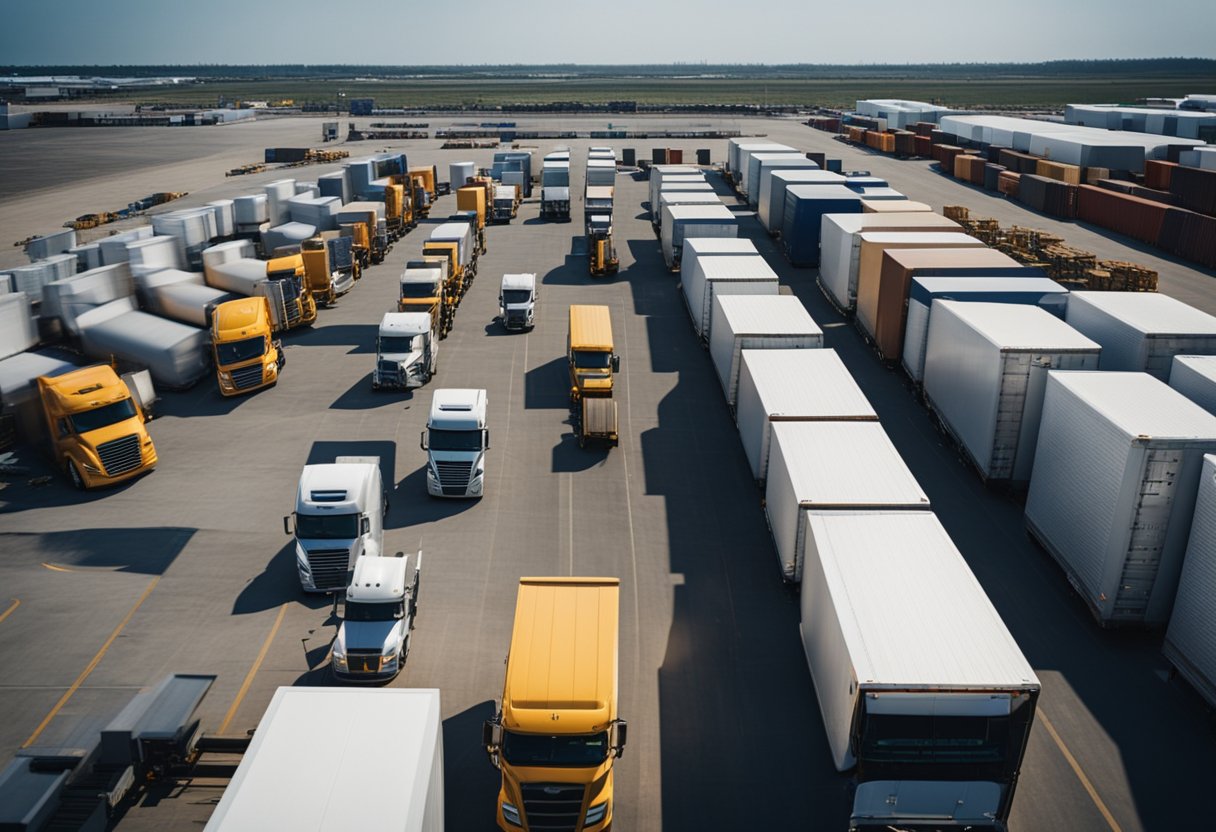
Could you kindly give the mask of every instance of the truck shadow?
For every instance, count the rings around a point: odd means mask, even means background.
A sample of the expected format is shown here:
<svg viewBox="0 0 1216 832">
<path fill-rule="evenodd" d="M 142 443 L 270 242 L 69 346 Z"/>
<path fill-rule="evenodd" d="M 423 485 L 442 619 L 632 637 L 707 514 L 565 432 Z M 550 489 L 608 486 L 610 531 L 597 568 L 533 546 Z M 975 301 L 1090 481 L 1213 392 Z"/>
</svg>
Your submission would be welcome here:
<svg viewBox="0 0 1216 832">
<path fill-rule="evenodd" d="M 445 793 L 445 827 L 454 830 L 496 830 L 497 826 L 494 822 L 500 777 L 498 771 L 490 764 L 481 745 L 481 731 L 483 722 L 495 716 L 495 701 L 488 700 L 471 707 L 443 721 L 443 745 Z"/>
<path fill-rule="evenodd" d="M 564 258 L 563 265 L 549 271 L 541 279 L 542 285 L 586 285 L 590 283 L 591 279 L 588 269 L 588 261 L 586 253 L 581 255 L 567 254 Z"/>
<path fill-rule="evenodd" d="M 349 354 L 376 354 L 376 337 L 379 322 L 366 324 L 319 324 L 312 327 L 292 331 L 284 334 L 284 346 L 350 346 Z M 394 311 L 387 308 L 383 311 Z"/>
<path fill-rule="evenodd" d="M 295 545 L 294 540 L 290 540 L 280 548 L 268 562 L 262 571 L 248 582 L 233 602 L 232 615 L 246 615 L 276 608 L 285 602 L 296 602 L 311 609 L 323 609 L 330 601 L 327 595 L 321 594 L 304 593 L 300 587 L 296 566 Z"/>
<path fill-rule="evenodd" d="M 408 403 L 413 399 L 414 394 L 412 390 L 373 390 L 371 383 L 372 374 L 370 370 L 343 393 L 328 408 L 332 410 L 367 410 Z"/>
<path fill-rule="evenodd" d="M 12 449 L 16 459 L 11 463 L 24 469 L 24 473 L 5 475 L 0 481 L 6 484 L 0 492 L 0 516 L 32 509 L 61 506 L 84 505 L 116 495 L 135 487 L 148 476 L 155 476 L 155 471 L 116 485 L 84 491 L 77 490 L 71 484 L 67 474 L 31 444 L 20 444 Z"/>
<path fill-rule="evenodd" d="M 426 482 L 426 462 L 408 475 L 397 484 L 388 516 L 385 523 L 386 530 L 399 529 L 435 522 L 470 510 L 480 503 L 479 499 L 448 498 L 432 497 L 427 493 Z"/>
<path fill-rule="evenodd" d="M 66 569 L 101 569 L 133 574 L 162 575 L 187 546 L 198 530 L 184 527 L 154 527 L 150 528 L 96 528 L 40 533 L 0 533 L 0 548 L 7 563 L 26 561 L 31 565 L 42 564 L 47 552 L 54 552 L 50 566 Z"/>
<path fill-rule="evenodd" d="M 156 402 L 154 411 L 156 418 L 150 422 L 149 431 L 155 442 L 155 424 L 158 419 L 165 417 L 188 418 L 195 417 L 218 416 L 229 414 L 245 403 L 260 395 L 272 394 L 277 384 L 237 396 L 224 396 L 219 392 L 215 379 L 214 372 L 189 391 L 165 394 Z"/>
<path fill-rule="evenodd" d="M 525 409 L 567 409 L 570 405 L 569 363 L 564 354 L 525 372 Z"/>
<path fill-rule="evenodd" d="M 603 464 L 608 459 L 609 445 L 601 442 L 590 443 L 585 447 L 580 447 L 574 428 L 575 421 L 572 415 L 565 423 L 571 426 L 571 430 L 561 435 L 559 443 L 553 448 L 551 470 L 555 473 L 572 473 L 584 471 Z"/>
</svg>

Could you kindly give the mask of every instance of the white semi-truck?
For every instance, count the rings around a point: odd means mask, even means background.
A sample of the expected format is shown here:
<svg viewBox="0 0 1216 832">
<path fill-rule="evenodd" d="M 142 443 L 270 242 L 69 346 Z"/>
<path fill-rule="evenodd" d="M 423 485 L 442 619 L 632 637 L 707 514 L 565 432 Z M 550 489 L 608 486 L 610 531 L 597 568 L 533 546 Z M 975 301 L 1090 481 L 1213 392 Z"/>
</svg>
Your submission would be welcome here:
<svg viewBox="0 0 1216 832">
<path fill-rule="evenodd" d="M 540 215 L 544 218 L 566 221 L 570 221 L 570 162 L 545 159 L 542 170 Z"/>
<path fill-rule="evenodd" d="M 392 830 L 396 832 L 442 832 L 444 828 L 444 776 L 440 694 L 438 689 L 311 687 L 279 687 L 261 719 L 246 753 L 205 827 L 205 832 L 262 832 L 266 830 Z"/>
<path fill-rule="evenodd" d="M 536 286 L 536 275 L 528 272 L 518 274 L 504 274 L 501 283 L 499 297 L 499 309 L 500 319 L 504 327 L 509 330 L 530 330 L 534 327 L 537 295 Z"/>
<path fill-rule="evenodd" d="M 421 435 L 420 446 L 428 453 L 426 482 L 428 493 L 436 497 L 478 498 L 484 495 L 486 454 L 490 446 L 487 424 L 487 392 L 483 389 L 439 389 L 434 392 L 426 430 Z"/>
<path fill-rule="evenodd" d="M 372 376 L 372 389 L 412 389 L 427 383 L 438 371 L 438 335 L 434 328 L 434 316 L 426 312 L 392 312 L 384 314 L 378 329 L 376 362 Z"/>
<path fill-rule="evenodd" d="M 421 551 L 411 558 L 400 552 L 393 556 L 361 557 L 356 563 L 351 583 L 346 592 L 342 621 L 332 649 L 331 669 L 336 679 L 359 682 L 377 682 L 390 680 L 400 673 L 408 657 L 417 611 L 422 555 Z"/>
</svg>

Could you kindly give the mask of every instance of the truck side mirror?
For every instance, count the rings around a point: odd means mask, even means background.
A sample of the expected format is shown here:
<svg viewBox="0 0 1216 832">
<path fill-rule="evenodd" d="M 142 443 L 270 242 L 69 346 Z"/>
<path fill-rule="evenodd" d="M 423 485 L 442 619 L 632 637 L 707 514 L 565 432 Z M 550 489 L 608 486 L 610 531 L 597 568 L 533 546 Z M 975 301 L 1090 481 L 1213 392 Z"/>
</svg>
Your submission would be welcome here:
<svg viewBox="0 0 1216 832">
<path fill-rule="evenodd" d="M 291 515 L 287 515 L 283 517 L 283 526 L 285 534 L 289 535 L 289 536 L 293 534 L 293 530 L 291 526 Z"/>
<path fill-rule="evenodd" d="M 490 434 L 488 428 L 483 431 L 483 450 L 488 450 L 490 447 Z"/>
<path fill-rule="evenodd" d="M 489 749 L 497 749 L 501 744 L 502 732 L 501 725 L 494 721 L 490 720 L 483 721 L 482 736 L 482 744 Z"/>
<path fill-rule="evenodd" d="M 627 722 L 623 720 L 617 720 L 616 727 L 616 737 L 617 741 L 614 750 L 615 756 L 619 758 L 623 755 L 623 750 L 627 741 Z"/>
<path fill-rule="evenodd" d="M 370 533 L 371 526 L 370 525 L 370 519 L 366 516 L 361 518 L 361 535 L 366 535 Z"/>
<path fill-rule="evenodd" d="M 426 432 L 425 430 L 420 433 L 420 448 L 425 451 L 428 450 L 428 446 L 426 438 Z"/>
<path fill-rule="evenodd" d="M 613 355 L 611 359 L 611 365 L 613 373 L 620 373 L 620 355 Z"/>
</svg>

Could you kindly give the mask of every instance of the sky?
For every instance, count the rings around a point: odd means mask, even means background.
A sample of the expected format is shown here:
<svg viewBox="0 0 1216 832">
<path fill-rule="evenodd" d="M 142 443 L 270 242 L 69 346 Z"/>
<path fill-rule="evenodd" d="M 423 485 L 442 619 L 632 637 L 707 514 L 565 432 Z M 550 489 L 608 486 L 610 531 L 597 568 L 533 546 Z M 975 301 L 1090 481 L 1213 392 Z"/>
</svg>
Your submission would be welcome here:
<svg viewBox="0 0 1216 832">
<path fill-rule="evenodd" d="M 959 4 L 956 0 L 732 0 L 687 0 L 667 3 L 642 0 L 495 0 L 405 0 L 355 3 L 329 0 L 4 0 L 0 42 L 0 63 L 20 65 L 201 64 L 352 64 L 402 65 L 527 63 L 633 64 L 638 63 L 834 63 L 839 64 L 1038 61 L 1073 58 L 1216 57 L 1216 2 L 1209 0 L 1020 0 L 1014 3 Z"/>
</svg>

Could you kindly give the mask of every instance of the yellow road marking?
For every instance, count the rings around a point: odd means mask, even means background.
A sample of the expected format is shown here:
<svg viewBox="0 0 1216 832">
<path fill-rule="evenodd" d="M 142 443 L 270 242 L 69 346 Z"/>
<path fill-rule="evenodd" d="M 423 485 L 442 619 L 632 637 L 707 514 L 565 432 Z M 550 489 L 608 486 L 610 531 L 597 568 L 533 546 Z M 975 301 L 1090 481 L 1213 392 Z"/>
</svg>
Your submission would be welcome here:
<svg viewBox="0 0 1216 832">
<path fill-rule="evenodd" d="M 1078 762 L 1062 740 L 1051 721 L 1043 710 L 1038 709 L 1038 718 L 1048 732 L 1079 780 L 1093 802 L 1113 832 L 1122 832 L 1122 829 L 1100 797 Z"/>
<path fill-rule="evenodd" d="M 74 570 L 68 569 L 68 568 L 45 562 L 44 561 L 41 565 L 50 570 L 60 572 L 70 572 Z"/>
<path fill-rule="evenodd" d="M 0 624 L 20 605 L 21 601 L 18 599 L 12 599 L 12 603 L 0 616 Z"/>
<path fill-rule="evenodd" d="M 138 600 L 110 635 L 81 674 L 77 678 L 38 726 L 28 739 L 22 744 L 22 748 L 30 747 L 56 715 L 70 699 L 100 662 L 113 643 L 140 607 L 147 599 L 160 580 L 160 576 L 156 576 L 150 582 Z"/>
<path fill-rule="evenodd" d="M 266 656 L 284 617 L 287 605 L 285 602 L 280 608 L 270 632 L 265 640 L 255 661 L 246 676 L 238 692 L 218 730 L 218 734 L 224 734 L 237 712 L 242 701 L 249 689 L 253 680 Z"/>
</svg>

